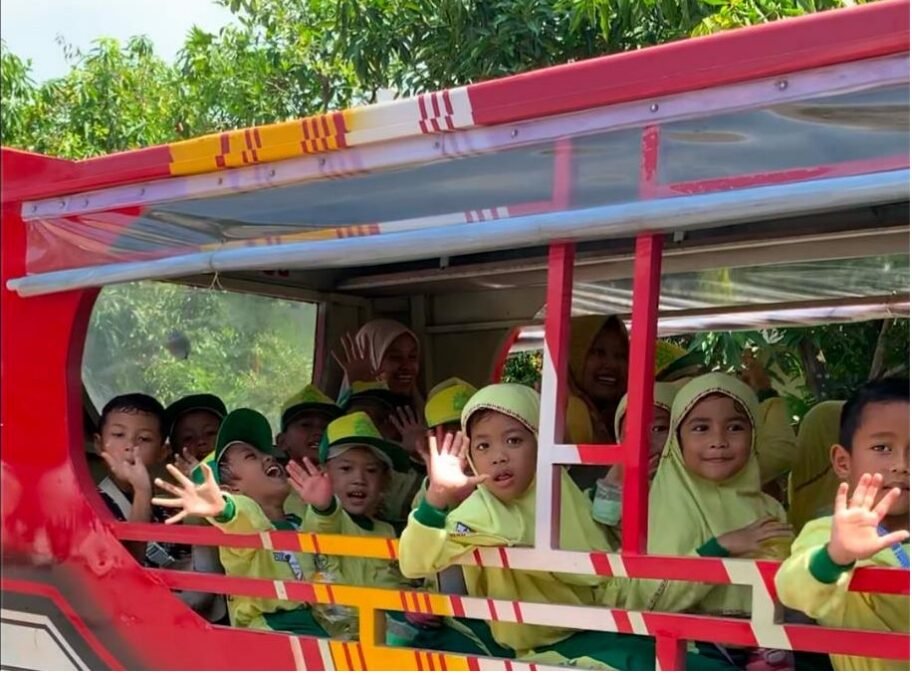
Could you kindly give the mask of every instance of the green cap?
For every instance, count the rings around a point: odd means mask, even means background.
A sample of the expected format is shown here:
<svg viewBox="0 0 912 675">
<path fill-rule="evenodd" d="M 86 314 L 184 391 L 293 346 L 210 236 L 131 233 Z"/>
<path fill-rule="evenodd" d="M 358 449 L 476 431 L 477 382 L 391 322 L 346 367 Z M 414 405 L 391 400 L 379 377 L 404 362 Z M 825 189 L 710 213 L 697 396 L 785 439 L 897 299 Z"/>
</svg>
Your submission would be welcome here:
<svg viewBox="0 0 912 675">
<path fill-rule="evenodd" d="M 266 417 L 254 410 L 246 408 L 240 408 L 229 413 L 222 422 L 217 436 L 215 450 L 210 456 L 202 461 L 209 464 L 217 482 L 220 482 L 218 465 L 228 447 L 239 442 L 244 442 L 267 454 L 273 455 L 274 451 L 271 427 Z"/>
<path fill-rule="evenodd" d="M 355 447 L 369 447 L 377 457 L 394 470 L 404 472 L 410 468 L 410 461 L 407 452 L 399 445 L 384 439 L 368 415 L 362 412 L 356 412 L 336 419 L 328 425 L 320 444 L 319 459 L 321 464 L 325 464 L 328 460 L 339 456 Z"/>
<path fill-rule="evenodd" d="M 227 414 L 227 407 L 220 398 L 212 394 L 193 394 L 182 398 L 174 402 L 165 409 L 165 426 L 168 436 L 170 437 L 179 418 L 188 413 L 198 411 L 205 411 L 210 412 L 223 420 Z"/>
<path fill-rule="evenodd" d="M 324 414 L 332 420 L 342 415 L 342 409 L 319 389 L 310 383 L 284 403 L 281 419 L 281 425 L 283 433 L 295 419 L 302 414 L 309 412 L 315 412 Z"/>
</svg>

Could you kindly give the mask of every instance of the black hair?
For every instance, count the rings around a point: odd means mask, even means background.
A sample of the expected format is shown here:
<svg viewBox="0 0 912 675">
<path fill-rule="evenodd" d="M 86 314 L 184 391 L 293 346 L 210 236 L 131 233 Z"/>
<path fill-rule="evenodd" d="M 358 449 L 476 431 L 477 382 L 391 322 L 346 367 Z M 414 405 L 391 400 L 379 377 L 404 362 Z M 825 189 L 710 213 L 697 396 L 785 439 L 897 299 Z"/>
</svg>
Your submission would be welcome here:
<svg viewBox="0 0 912 675">
<path fill-rule="evenodd" d="M 109 416 L 114 412 L 141 413 L 152 415 L 157 418 L 162 443 L 166 437 L 165 411 L 161 403 L 153 397 L 142 393 L 131 393 L 114 397 L 103 408 L 98 425 L 99 434 L 103 431 Z"/>
<path fill-rule="evenodd" d="M 873 404 L 883 403 L 902 402 L 908 403 L 910 399 L 909 391 L 910 383 L 908 379 L 894 377 L 871 381 L 861 386 L 847 401 L 843 407 L 840 417 L 839 442 L 842 447 L 851 452 L 853 439 L 861 423 L 865 408 Z"/>
</svg>

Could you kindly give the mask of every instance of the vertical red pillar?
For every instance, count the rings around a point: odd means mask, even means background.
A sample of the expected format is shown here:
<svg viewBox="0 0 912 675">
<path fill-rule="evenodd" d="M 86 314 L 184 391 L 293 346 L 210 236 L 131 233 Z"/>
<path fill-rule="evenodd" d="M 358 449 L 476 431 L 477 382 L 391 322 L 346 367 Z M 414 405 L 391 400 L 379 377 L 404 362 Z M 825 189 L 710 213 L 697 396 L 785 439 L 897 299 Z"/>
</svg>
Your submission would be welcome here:
<svg viewBox="0 0 912 675">
<path fill-rule="evenodd" d="M 633 303 L 628 382 L 628 401 L 624 447 L 625 461 L 623 504 L 624 524 L 622 530 L 622 552 L 627 553 L 646 553 L 648 488 L 648 451 L 653 404 L 654 362 L 661 274 L 662 235 L 640 234 L 636 240 L 634 272 Z"/>
<path fill-rule="evenodd" d="M 658 671 L 684 671 L 686 662 L 685 655 L 686 645 L 684 641 L 680 640 L 675 636 L 659 633 L 656 637 L 656 666 Z"/>
</svg>

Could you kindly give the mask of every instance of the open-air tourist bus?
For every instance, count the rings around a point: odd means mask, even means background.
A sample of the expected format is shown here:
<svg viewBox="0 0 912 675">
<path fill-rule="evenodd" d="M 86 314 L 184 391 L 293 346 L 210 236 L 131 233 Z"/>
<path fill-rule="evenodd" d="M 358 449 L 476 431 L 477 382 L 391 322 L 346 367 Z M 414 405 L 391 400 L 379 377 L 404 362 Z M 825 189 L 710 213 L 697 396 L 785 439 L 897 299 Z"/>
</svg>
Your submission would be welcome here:
<svg viewBox="0 0 912 675">
<path fill-rule="evenodd" d="M 776 561 L 646 556 L 647 500 L 645 461 L 657 338 L 699 332 L 827 324 L 909 315 L 909 2 L 886 0 L 359 108 L 74 162 L 2 149 L 2 666 L 23 669 L 537 669 L 536 664 L 389 646 L 383 641 L 384 610 L 419 610 L 435 614 L 647 635 L 655 639 L 657 668 L 680 669 L 688 641 L 909 660 L 909 636 L 783 622 L 773 583 Z M 282 305 L 288 313 L 311 312 L 312 381 L 334 396 L 342 376 L 330 353 L 343 336 L 374 316 L 395 317 L 421 338 L 423 387 L 457 375 L 479 386 L 498 378 L 508 353 L 538 340 L 544 354 L 534 547 L 485 550 L 462 564 L 751 586 L 750 619 L 551 605 L 301 581 L 290 582 L 141 567 L 122 542 L 157 541 L 396 559 L 397 541 L 287 532 L 235 536 L 207 526 L 129 523 L 115 520 L 96 491 L 85 441 L 107 397 L 104 375 L 123 360 L 114 346 L 84 365 L 98 307 L 122 284 L 151 284 Z M 563 444 L 570 315 L 617 313 L 631 325 L 628 435 L 618 446 Z M 327 602 L 358 608 L 361 640 L 345 642 L 209 624 L 177 598 L 174 589 Z M 614 554 L 561 551 L 557 548 L 556 466 L 625 464 L 623 544 Z M 855 571 L 850 589 L 909 595 L 908 570 L 870 567 Z"/>
</svg>

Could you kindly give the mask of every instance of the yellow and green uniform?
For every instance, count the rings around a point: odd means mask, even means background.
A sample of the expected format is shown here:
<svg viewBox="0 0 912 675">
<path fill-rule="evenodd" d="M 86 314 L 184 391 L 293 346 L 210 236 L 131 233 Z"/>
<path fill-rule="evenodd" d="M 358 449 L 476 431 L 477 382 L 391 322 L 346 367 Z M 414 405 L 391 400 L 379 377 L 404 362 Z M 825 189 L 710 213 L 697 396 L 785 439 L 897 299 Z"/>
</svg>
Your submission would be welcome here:
<svg viewBox="0 0 912 675">
<path fill-rule="evenodd" d="M 511 503 L 503 503 L 481 484 L 461 505 L 448 512 L 438 510 L 424 500 L 411 515 L 400 540 L 400 567 L 405 577 L 416 578 L 431 576 L 478 548 L 490 546 L 531 546 L 534 542 L 535 518 L 535 482 L 522 495 Z M 491 620 L 487 622 L 493 642 L 502 651 L 545 664 L 616 669 L 653 669 L 655 664 L 654 646 L 649 639 L 633 636 Z M 493 599 L 576 606 L 616 604 L 618 580 L 593 575 L 468 566 L 461 567 L 468 595 Z M 610 547 L 601 529 L 590 517 L 591 504 L 563 469 L 559 474 L 561 482 L 560 529 L 562 549 L 581 551 L 609 551 Z M 482 409 L 491 409 L 513 417 L 537 434 L 539 399 L 534 391 L 521 385 L 499 384 L 484 388 L 475 395 L 463 411 L 463 426 L 472 414 Z"/>
<path fill-rule="evenodd" d="M 785 513 L 780 504 L 762 492 L 756 445 L 759 408 L 756 396 L 746 384 L 728 375 L 716 373 L 695 378 L 682 387 L 674 399 L 671 418 L 671 431 L 649 493 L 648 553 L 656 555 L 725 557 L 729 554 L 718 542 L 717 537 L 749 525 L 760 518 L 770 516 L 785 522 Z M 697 403 L 710 394 L 721 394 L 733 398 L 749 416 L 753 431 L 751 454 L 746 464 L 736 475 L 721 483 L 706 480 L 694 474 L 686 467 L 678 438 L 681 424 Z M 630 609 L 675 612 L 693 612 L 746 615 L 750 612 L 750 589 L 736 585 L 717 586 L 692 582 L 637 579 L 625 583 L 624 604 Z M 782 560 L 788 555 L 790 539 L 771 541 L 763 557 Z"/>
<path fill-rule="evenodd" d="M 799 532 L 810 520 L 831 514 L 839 482 L 831 463 L 831 447 L 838 443 L 840 419 L 844 401 L 825 401 L 815 406 L 808 411 L 800 425 L 797 438 L 798 450 L 789 478 L 788 490 L 789 506 L 789 522 Z"/>
<path fill-rule="evenodd" d="M 825 627 L 909 633 L 909 596 L 848 591 L 853 569 L 875 565 L 896 567 L 901 566 L 898 554 L 888 548 L 867 559 L 850 566 L 838 566 L 825 551 L 831 534 L 832 517 L 823 517 L 807 523 L 793 544 L 790 556 L 779 569 L 775 581 L 778 597 L 784 605 L 804 613 Z M 836 670 L 878 670 L 909 671 L 909 661 L 893 661 L 868 657 L 833 654 L 829 655 Z M 909 545 L 907 541 L 900 549 L 908 562 Z"/>
<path fill-rule="evenodd" d="M 314 619 L 311 609 L 302 603 L 295 601 L 256 597 L 228 596 L 229 615 L 233 626 L 238 627 L 283 630 L 310 635 L 326 635 Z M 219 556 L 226 573 L 233 576 L 286 581 L 297 581 L 309 579 L 314 571 L 312 556 L 301 553 L 226 547 L 219 547 Z M 285 521 L 271 522 L 258 504 L 246 496 L 225 494 L 226 509 L 219 517 L 208 519 L 210 523 L 225 532 L 236 534 L 252 534 L 277 530 L 298 530 L 303 522 L 299 514 L 287 514 Z"/>
</svg>

